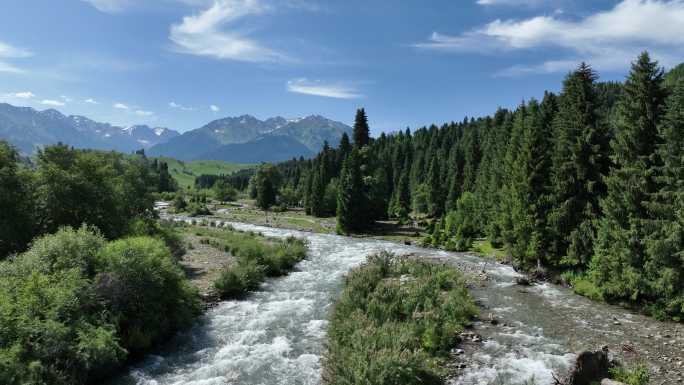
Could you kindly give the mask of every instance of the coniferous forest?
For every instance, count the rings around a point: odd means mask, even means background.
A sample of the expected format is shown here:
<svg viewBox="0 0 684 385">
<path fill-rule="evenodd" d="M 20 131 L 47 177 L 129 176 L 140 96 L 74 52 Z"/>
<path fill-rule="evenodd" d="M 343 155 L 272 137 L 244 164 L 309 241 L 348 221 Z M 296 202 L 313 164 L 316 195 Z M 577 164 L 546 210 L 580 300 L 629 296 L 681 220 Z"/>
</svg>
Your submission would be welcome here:
<svg viewBox="0 0 684 385">
<path fill-rule="evenodd" d="M 684 78 L 682 65 L 667 73 L 645 52 L 635 59 L 624 82 L 602 82 L 590 65 L 582 63 L 565 77 L 560 93 L 546 92 L 541 100 L 531 99 L 523 102 L 514 110 L 499 108 L 493 115 L 389 134 L 371 140 L 366 112 L 358 109 L 351 139 L 346 134 L 336 148 L 326 145 L 313 160 L 293 160 L 279 165 L 281 191 L 297 191 L 307 212 L 316 216 L 336 216 L 339 233 L 365 232 L 373 227 L 376 220 L 426 221 L 430 235 L 424 240 L 425 244 L 457 251 L 468 251 L 474 239 L 483 238 L 506 251 L 513 264 L 530 271 L 559 273 L 580 293 L 593 298 L 635 305 L 658 317 L 681 320 L 684 314 Z"/>
</svg>

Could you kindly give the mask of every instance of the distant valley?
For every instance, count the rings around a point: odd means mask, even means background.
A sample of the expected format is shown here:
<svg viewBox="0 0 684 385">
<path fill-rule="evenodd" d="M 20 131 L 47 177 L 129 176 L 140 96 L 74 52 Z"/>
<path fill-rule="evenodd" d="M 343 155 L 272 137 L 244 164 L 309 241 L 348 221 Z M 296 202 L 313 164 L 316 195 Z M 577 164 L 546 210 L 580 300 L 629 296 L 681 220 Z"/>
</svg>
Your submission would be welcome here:
<svg viewBox="0 0 684 385">
<path fill-rule="evenodd" d="M 31 154 L 43 146 L 60 142 L 79 148 L 89 148 L 103 150 L 112 150 L 129 153 L 143 148 L 150 156 L 164 156 L 186 161 L 195 160 L 217 160 L 240 163 L 276 162 L 293 158 L 314 156 L 326 141 L 335 146 L 344 132 L 350 134 L 352 127 L 317 115 L 294 119 L 279 117 L 261 120 L 249 115 L 230 117 L 215 120 L 199 128 L 182 134 L 172 129 L 142 125 L 123 127 L 95 121 L 83 116 L 67 116 L 54 109 L 39 111 L 29 107 L 18 107 L 3 103 L 0 106 L 0 139 L 6 139 L 25 154 Z"/>
</svg>

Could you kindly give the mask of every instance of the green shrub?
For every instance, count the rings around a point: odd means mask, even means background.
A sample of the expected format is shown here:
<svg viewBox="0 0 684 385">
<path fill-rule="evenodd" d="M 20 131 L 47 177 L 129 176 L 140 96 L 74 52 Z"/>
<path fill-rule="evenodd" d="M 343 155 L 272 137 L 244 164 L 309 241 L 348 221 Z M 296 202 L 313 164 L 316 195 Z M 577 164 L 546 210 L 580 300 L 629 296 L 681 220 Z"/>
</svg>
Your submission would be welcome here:
<svg viewBox="0 0 684 385">
<path fill-rule="evenodd" d="M 142 353 L 180 327 L 186 326 L 199 311 L 198 295 L 189 288 L 182 273 L 162 241 L 147 237 L 132 238 L 108 243 L 96 230 L 84 226 L 79 229 L 63 228 L 55 234 L 38 238 L 28 251 L 0 264 L 0 372 L 0 383 L 9 385 L 30 384 L 81 384 L 96 383 L 119 368 L 131 354 Z"/>
<path fill-rule="evenodd" d="M 561 276 L 562 280 L 568 283 L 572 286 L 574 292 L 578 294 L 586 297 L 593 300 L 598 301 L 603 301 L 604 297 L 602 291 L 590 280 L 586 276 L 582 274 L 578 274 L 570 271 L 565 271 Z"/>
<path fill-rule="evenodd" d="M 620 366 L 610 369 L 610 373 L 612 378 L 616 380 L 624 383 L 628 385 L 646 385 L 649 383 L 650 377 L 648 369 L 645 365 L 641 365 L 631 370 Z"/>
<path fill-rule="evenodd" d="M 353 270 L 345 279 L 345 287 L 333 310 L 327 336 L 328 353 L 324 363 L 324 375 L 327 384 L 443 384 L 441 366 L 458 339 L 458 335 L 478 311 L 465 287 L 461 275 L 454 269 L 443 265 L 397 257 L 387 253 L 370 256 L 365 265 Z"/>
<path fill-rule="evenodd" d="M 164 241 L 165 245 L 169 248 L 173 257 L 179 260 L 186 251 L 181 236 L 175 229 L 173 223 L 169 222 L 160 222 L 151 218 L 138 218 L 131 223 L 128 233 L 129 236 L 148 236 L 158 238 Z"/>
<path fill-rule="evenodd" d="M 272 277 L 286 274 L 299 262 L 305 258 L 307 249 L 304 241 L 293 237 L 282 240 L 271 239 L 252 233 L 245 233 L 232 230 L 219 231 L 219 230 L 206 229 L 198 234 L 209 237 L 200 239 L 200 242 L 209 244 L 218 249 L 232 254 L 236 259 L 236 263 L 224 270 L 214 285 L 220 296 L 225 299 L 238 297 L 243 295 L 247 292 L 256 289 L 261 282 L 268 276 Z M 258 280 L 255 285 L 252 277 L 256 277 Z"/>
<path fill-rule="evenodd" d="M 265 277 L 265 267 L 259 264 L 254 260 L 245 260 L 240 262 L 235 266 L 225 269 L 216 281 L 214 285 L 220 296 L 225 299 L 230 298 L 234 298 L 242 296 L 248 292 L 257 289 Z"/>
<path fill-rule="evenodd" d="M 188 213 L 192 217 L 200 216 L 211 215 L 212 213 L 207 207 L 205 204 L 201 203 L 193 202 L 193 203 L 189 204 L 187 208 Z"/>
<path fill-rule="evenodd" d="M 145 237 L 135 237 L 112 242 L 106 245 L 98 255 L 98 274 L 94 280 L 97 294 L 105 303 L 117 328 L 123 346 L 131 352 L 136 353 L 145 351 L 177 329 L 187 326 L 199 310 L 196 291 L 189 286 L 181 270 L 171 257 L 170 252 L 161 240 Z"/>
</svg>

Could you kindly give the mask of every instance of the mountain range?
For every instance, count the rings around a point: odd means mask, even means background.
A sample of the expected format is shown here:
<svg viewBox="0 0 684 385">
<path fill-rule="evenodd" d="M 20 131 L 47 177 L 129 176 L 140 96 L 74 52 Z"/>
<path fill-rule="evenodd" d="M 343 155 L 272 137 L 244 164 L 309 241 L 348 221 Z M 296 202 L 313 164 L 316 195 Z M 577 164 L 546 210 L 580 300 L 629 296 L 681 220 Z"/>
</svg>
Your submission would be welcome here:
<svg viewBox="0 0 684 385">
<path fill-rule="evenodd" d="M 120 127 L 94 121 L 86 117 L 74 115 L 67 116 L 54 109 L 39 111 L 29 107 L 17 107 L 0 102 L 0 138 L 5 139 L 16 146 L 22 153 L 31 154 L 39 147 L 60 142 L 79 148 L 89 148 L 103 150 L 114 150 L 128 153 L 142 148 L 146 149 L 180 135 L 177 131 L 159 127 L 150 127 L 146 125 L 137 125 L 126 127 Z"/>
<path fill-rule="evenodd" d="M 167 128 L 138 125 L 123 127 L 97 122 L 82 116 L 71 115 L 67 116 L 54 109 L 39 111 L 29 107 L 18 107 L 0 102 L 0 139 L 6 139 L 25 154 L 30 154 L 45 145 L 61 142 L 75 147 L 117 151 L 129 153 L 141 149 L 152 156 L 165 156 L 187 161 L 192 160 L 218 160 L 243 163 L 276 162 L 302 156 L 310 157 L 319 152 L 326 140 L 333 145 L 338 143 L 343 133 L 351 133 L 351 127 L 318 115 L 295 119 L 279 117 L 261 120 L 249 115 L 230 117 L 215 120 L 199 128 L 182 134 Z"/>
<path fill-rule="evenodd" d="M 202 127 L 185 133 L 166 142 L 153 146 L 148 153 L 154 156 L 168 156 L 183 160 L 219 160 L 231 162 L 251 163 L 279 161 L 301 156 L 310 157 L 319 152 L 325 141 L 334 145 L 338 143 L 343 133 L 351 133 L 351 127 L 318 115 L 295 119 L 286 119 L 282 117 L 271 118 L 263 121 L 249 115 L 230 117 L 213 121 Z"/>
</svg>

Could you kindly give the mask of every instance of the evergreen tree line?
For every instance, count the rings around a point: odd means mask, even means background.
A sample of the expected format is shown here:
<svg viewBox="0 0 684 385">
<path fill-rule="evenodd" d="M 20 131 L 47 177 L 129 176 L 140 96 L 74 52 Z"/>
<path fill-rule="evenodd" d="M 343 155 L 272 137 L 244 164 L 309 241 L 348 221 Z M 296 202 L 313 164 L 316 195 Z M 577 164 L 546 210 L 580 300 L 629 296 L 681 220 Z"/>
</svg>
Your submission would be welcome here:
<svg viewBox="0 0 684 385">
<path fill-rule="evenodd" d="M 341 233 L 366 231 L 379 219 L 424 220 L 429 224 L 428 244 L 454 250 L 468 250 L 475 238 L 486 238 L 496 247 L 505 248 L 514 263 L 528 269 L 547 268 L 565 272 L 572 281 L 588 289 L 585 294 L 608 300 L 644 304 L 657 316 L 679 319 L 684 313 L 684 121 L 684 82 L 682 65 L 667 73 L 645 52 L 636 59 L 624 83 L 598 82 L 597 73 L 584 63 L 566 76 L 560 94 L 546 92 L 541 100 L 524 101 L 514 110 L 500 109 L 490 116 L 417 129 L 370 138 L 365 110 L 357 111 L 352 140 L 345 134 L 336 149 L 326 144 L 314 159 L 289 161 L 278 166 L 282 179 L 278 186 L 296 194 L 297 200 L 312 216 L 337 216 Z"/>
</svg>

